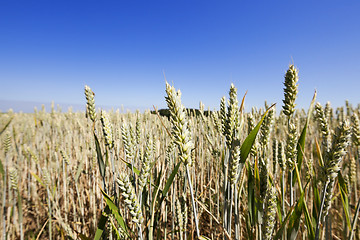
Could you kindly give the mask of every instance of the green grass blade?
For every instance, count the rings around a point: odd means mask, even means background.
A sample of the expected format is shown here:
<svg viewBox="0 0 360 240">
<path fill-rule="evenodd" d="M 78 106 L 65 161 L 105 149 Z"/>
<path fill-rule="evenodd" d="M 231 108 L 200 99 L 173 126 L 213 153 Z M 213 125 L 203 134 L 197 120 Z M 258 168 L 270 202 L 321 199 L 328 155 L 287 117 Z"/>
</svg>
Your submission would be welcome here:
<svg viewBox="0 0 360 240">
<path fill-rule="evenodd" d="M 111 218 L 110 217 L 110 222 L 112 226 L 112 227 L 115 232 L 117 239 L 119 239 L 120 240 L 121 238 L 120 234 L 117 228 L 113 222 Z"/>
<path fill-rule="evenodd" d="M 139 176 L 140 174 L 140 170 L 139 170 L 134 166 L 132 166 L 132 164 L 126 161 L 121 158 L 120 158 L 126 165 L 130 170 L 133 169 L 134 173 Z"/>
<path fill-rule="evenodd" d="M 273 239 L 275 240 L 280 239 L 283 235 L 284 230 L 286 226 L 287 222 L 291 215 L 296 205 L 293 205 L 289 210 L 286 217 L 284 219 L 279 229 Z"/>
<path fill-rule="evenodd" d="M 342 175 L 340 171 L 338 174 L 338 184 L 340 189 L 341 195 L 342 204 L 344 209 L 346 219 L 349 230 L 351 230 L 351 224 L 349 210 L 349 202 L 347 188 L 346 184 Z"/>
<path fill-rule="evenodd" d="M 7 128 L 10 124 L 13 118 L 11 118 L 5 125 L 1 131 L 0 132 L 0 137 L 2 134 Z"/>
<path fill-rule="evenodd" d="M 105 229 L 107 221 L 108 221 L 108 214 L 110 214 L 110 209 L 108 205 L 107 205 L 102 213 L 101 217 L 98 223 L 98 227 L 95 234 L 94 240 L 100 240 Z"/>
<path fill-rule="evenodd" d="M 166 197 L 168 192 L 169 191 L 172 184 L 176 175 L 178 172 L 182 162 L 180 160 L 179 162 L 175 167 L 167 180 L 164 188 L 161 192 L 161 197 L 157 203 L 157 206 L 161 206 L 162 203 Z M 159 190 L 162 175 L 162 171 L 160 171 L 158 179 L 157 178 L 155 189 Z M 155 203 L 156 201 L 157 195 L 156 193 L 153 197 L 152 202 Z M 158 211 L 155 218 L 158 219 L 159 217 L 160 212 Z M 158 221 L 155 221 L 155 225 L 156 223 Z M 156 208 L 159 209 L 161 208 Z M 154 214 L 156 213 L 151 213 Z"/>
<path fill-rule="evenodd" d="M 303 210 L 304 200 L 304 193 L 302 193 L 295 207 L 295 209 L 291 215 L 289 221 L 287 235 L 287 239 L 294 240 L 292 239 L 296 239 L 300 226 L 300 221 Z"/>
<path fill-rule="evenodd" d="M 0 161 L 0 172 L 3 177 L 5 173 L 4 170 L 4 169 L 1 159 Z"/>
<path fill-rule="evenodd" d="M 77 233 L 77 237 L 82 240 L 89 240 L 92 239 L 88 237 L 81 233 Z"/>
<path fill-rule="evenodd" d="M 302 211 L 304 212 L 305 218 L 305 223 L 307 227 L 308 234 L 308 238 L 312 240 L 313 239 L 315 239 L 314 227 L 313 227 L 311 219 L 306 203 L 304 199 L 303 198 Z M 297 167 L 297 164 L 295 164 L 295 171 L 293 171 L 297 174 L 295 174 L 296 178 L 298 181 L 299 188 L 301 196 L 304 198 L 305 191 L 302 187 L 301 182 L 301 178 L 300 173 Z M 305 189 L 306 189 L 309 183 L 309 180 L 306 184 Z"/>
<path fill-rule="evenodd" d="M 259 122 L 246 138 L 241 146 L 240 151 L 240 164 L 244 164 L 249 154 L 253 144 L 254 144 L 257 134 L 263 121 L 265 117 L 268 112 L 275 104 L 274 104 L 270 107 L 269 107 L 263 115 L 260 121 Z"/>
<path fill-rule="evenodd" d="M 154 174 L 154 190 L 156 191 L 158 191 L 156 190 L 161 191 L 160 189 L 160 185 L 161 179 L 163 175 L 163 169 L 159 169 L 161 170 L 156 174 Z M 155 194 L 153 197 L 153 201 L 155 200 L 155 198 L 154 200 Z"/>
<path fill-rule="evenodd" d="M 103 195 L 107 205 L 111 211 L 117 221 L 119 225 L 124 231 L 124 232 L 128 233 L 128 229 L 126 224 L 118 208 L 110 197 L 101 189 Z"/>
<path fill-rule="evenodd" d="M 303 157 L 305 149 L 305 143 L 306 133 L 308 125 L 308 122 L 306 122 L 301 134 L 298 141 L 297 148 L 297 163 L 298 169 L 301 169 L 302 161 L 303 161 Z M 293 178 L 293 182 L 295 182 L 295 178 Z"/>
<path fill-rule="evenodd" d="M 305 200 L 305 191 L 301 191 L 301 194 L 295 207 L 295 211 L 292 214 L 289 220 L 288 230 L 288 234 L 287 239 L 292 239 L 290 240 L 296 239 L 298 232 L 300 228 L 301 218 L 302 213 L 304 212 L 305 218 L 305 224 L 307 228 L 308 234 L 308 239 L 314 240 L 315 236 L 314 229 L 312 223 L 307 207 Z M 306 190 L 306 188 L 308 184 L 306 184 L 305 188 Z"/>
<path fill-rule="evenodd" d="M 283 218 L 284 216 L 282 214 L 282 205 L 280 199 L 281 201 L 280 197 L 278 202 L 277 200 L 276 209 L 278 216 L 280 224 L 281 223 L 283 222 Z"/>
<path fill-rule="evenodd" d="M 43 182 L 40 177 L 36 174 L 32 172 L 30 172 L 33 177 L 45 188 L 46 188 L 45 184 Z"/>
<path fill-rule="evenodd" d="M 307 202 L 304 202 L 303 209 L 305 217 L 305 224 L 307 227 L 309 240 L 310 239 L 312 240 L 315 239 L 315 234 L 312 220 L 309 213 L 306 203 Z"/>
<path fill-rule="evenodd" d="M 250 163 L 247 164 L 248 182 L 248 191 L 247 189 L 248 197 L 248 208 L 249 222 L 253 227 L 255 224 L 255 178 L 254 178 L 250 164 Z"/>
<path fill-rule="evenodd" d="M 97 156 L 98 162 L 100 173 L 103 179 L 105 178 L 105 165 L 104 163 L 102 154 L 99 141 L 95 133 L 94 134 L 94 135 L 96 147 Z"/>
<path fill-rule="evenodd" d="M 164 188 L 162 192 L 162 196 L 165 197 L 166 197 L 167 194 L 172 184 L 177 173 L 182 162 L 180 160 L 179 163 L 176 165 L 171 174 L 167 180 Z"/>
<path fill-rule="evenodd" d="M 254 227 L 259 220 L 259 216 L 258 213 L 260 209 L 259 210 L 259 205 L 262 209 L 262 204 L 260 204 L 260 183 L 260 175 L 257 161 L 255 161 L 254 168 L 254 186 L 253 186 L 255 191 L 254 192 Z"/>
<path fill-rule="evenodd" d="M 313 217 L 316 218 L 318 217 L 320 208 L 321 206 L 321 199 L 318 187 L 315 181 L 314 180 L 312 185 L 313 195 L 313 205 L 314 203 L 313 212 Z"/>
<path fill-rule="evenodd" d="M 297 161 L 298 169 L 301 169 L 302 162 L 303 160 L 303 156 L 305 149 L 305 142 L 306 134 L 309 122 L 310 122 L 313 111 L 317 93 L 315 91 L 314 95 L 310 104 L 310 106 L 307 114 L 307 118 L 303 129 L 298 141 L 297 148 Z"/>
</svg>

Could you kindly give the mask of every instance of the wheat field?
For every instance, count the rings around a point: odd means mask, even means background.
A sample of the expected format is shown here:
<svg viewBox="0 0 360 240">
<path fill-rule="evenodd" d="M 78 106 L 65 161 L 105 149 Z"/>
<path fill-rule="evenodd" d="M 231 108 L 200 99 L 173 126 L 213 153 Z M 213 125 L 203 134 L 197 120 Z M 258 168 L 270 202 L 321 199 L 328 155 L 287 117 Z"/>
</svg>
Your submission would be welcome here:
<svg viewBox="0 0 360 240">
<path fill-rule="evenodd" d="M 360 125 L 359 121 L 360 107 L 347 102 L 345 106 L 334 109 L 329 102 L 322 105 L 316 101 L 316 92 L 307 109 L 297 109 L 296 101 L 298 82 L 298 70 L 291 64 L 284 77 L 284 102 L 253 109 L 249 112 L 244 111 L 245 96 L 238 96 L 236 87 L 231 85 L 228 93 L 219 102 L 219 110 L 207 109 L 201 102 L 198 110 L 188 109 L 181 103 L 181 92 L 166 82 L 164 94 L 168 108 L 166 117 L 158 111 L 132 112 L 106 111 L 96 108 L 93 90 L 85 85 L 85 96 L 86 112 L 64 112 L 53 107 L 50 111 L 34 109 L 34 113 L 16 113 L 9 111 L 0 115 L 1 146 L 0 151 L 1 239 L 229 239 L 360 239 L 359 219 L 360 191 L 359 163 Z"/>
</svg>

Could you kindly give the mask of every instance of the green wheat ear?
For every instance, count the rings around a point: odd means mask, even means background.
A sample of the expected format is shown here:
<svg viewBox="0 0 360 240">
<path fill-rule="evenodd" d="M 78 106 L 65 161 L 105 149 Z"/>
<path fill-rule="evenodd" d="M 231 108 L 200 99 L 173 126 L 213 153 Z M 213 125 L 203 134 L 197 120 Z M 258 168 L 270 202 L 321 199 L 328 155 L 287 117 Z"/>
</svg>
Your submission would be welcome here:
<svg viewBox="0 0 360 240">
<path fill-rule="evenodd" d="M 352 121 L 352 141 L 356 147 L 360 145 L 360 123 L 358 115 L 355 113 L 354 113 L 351 119 Z"/>
<path fill-rule="evenodd" d="M 111 124 L 109 120 L 108 114 L 104 111 L 102 109 L 101 114 L 101 121 L 106 145 L 110 148 L 108 149 L 112 149 L 114 146 L 113 136 L 113 132 Z"/>
<path fill-rule="evenodd" d="M 18 181 L 19 177 L 18 176 L 18 172 L 16 168 L 15 167 L 11 167 L 9 170 L 10 178 L 11 189 L 15 190 L 13 191 L 18 191 Z"/>
<path fill-rule="evenodd" d="M 341 126 L 337 127 L 334 136 L 331 150 L 325 163 L 325 169 L 326 181 L 327 185 L 325 185 L 324 194 L 324 206 L 322 210 L 322 220 L 325 221 L 325 219 L 331 206 L 331 203 L 333 194 L 333 190 L 336 178 L 340 170 L 340 163 L 346 154 L 346 149 L 349 143 L 350 131 L 350 126 L 348 121 L 345 121 Z"/>
<path fill-rule="evenodd" d="M 298 90 L 298 84 L 297 86 L 298 78 L 298 69 L 295 68 L 294 65 L 290 65 L 285 75 L 285 79 L 284 84 L 285 88 L 284 89 L 283 111 L 286 116 L 290 117 L 293 113 L 295 110 L 295 101 L 297 96 Z"/>
<path fill-rule="evenodd" d="M 133 137 L 131 124 L 123 123 L 123 124 L 121 127 L 121 134 L 124 146 L 125 153 L 126 157 L 131 163 L 133 159 L 134 159 L 136 150 L 135 140 Z"/>
<path fill-rule="evenodd" d="M 277 153 L 278 153 L 277 157 L 279 165 L 283 173 L 284 171 L 285 173 L 286 167 L 285 154 L 284 149 L 284 145 L 282 141 L 281 140 L 278 144 L 278 149 Z"/>
<path fill-rule="evenodd" d="M 351 118 L 352 122 L 352 126 L 351 131 L 352 129 L 352 136 L 351 134 L 353 144 L 356 148 L 358 150 L 360 143 L 360 122 L 357 114 L 353 112 L 353 116 Z M 351 157 L 350 159 L 349 174 L 349 179 L 351 183 L 355 183 L 356 179 L 356 162 L 355 157 Z"/>
<path fill-rule="evenodd" d="M 85 95 L 87 102 L 86 115 L 94 122 L 96 118 L 96 114 L 95 101 L 94 97 L 95 95 L 94 93 L 89 86 L 85 85 Z"/>
<path fill-rule="evenodd" d="M 124 198 L 124 202 L 125 202 L 127 207 L 129 208 L 130 214 L 132 216 L 132 220 L 133 222 L 141 224 L 143 220 L 142 211 L 135 193 L 135 191 L 132 185 L 128 176 L 126 175 L 121 175 L 117 180 L 117 182 Z"/>
<path fill-rule="evenodd" d="M 146 143 L 147 142 L 146 148 L 142 161 L 142 166 L 139 178 L 139 185 L 140 191 L 146 185 L 148 176 L 149 176 L 150 172 L 151 159 L 152 141 L 148 135 Z"/>
<path fill-rule="evenodd" d="M 179 157 L 181 161 L 185 163 L 185 165 L 191 165 L 191 151 L 194 147 L 191 138 L 191 132 L 190 132 L 186 114 L 185 109 L 181 102 L 181 94 L 180 90 L 176 91 L 174 87 L 169 85 L 166 81 L 166 91 L 167 95 L 165 98 L 171 115 L 170 119 L 173 125 L 172 132 L 172 136 L 174 137 L 174 141 L 178 146 L 180 152 Z"/>
<path fill-rule="evenodd" d="M 274 108 L 271 108 L 268 113 L 265 117 L 260 129 L 260 137 L 259 142 L 263 150 L 266 148 L 269 142 L 270 138 L 270 134 L 273 127 L 274 119 L 274 115 L 275 111 Z M 267 103 L 265 106 L 266 110 L 268 108 Z"/>
<path fill-rule="evenodd" d="M 220 104 L 220 112 L 219 114 L 221 122 L 221 131 L 225 137 L 226 133 L 226 123 L 227 119 L 226 108 L 226 99 L 224 95 L 221 99 Z"/>
<path fill-rule="evenodd" d="M 240 123 L 239 118 L 239 104 L 237 98 L 237 88 L 232 84 L 231 84 L 229 92 L 229 96 L 227 113 L 226 118 L 225 125 L 225 129 L 224 133 L 226 137 L 228 147 L 231 148 L 232 142 L 238 138 L 238 136 Z"/>
<path fill-rule="evenodd" d="M 340 162 L 345 155 L 346 153 L 346 149 L 349 143 L 350 131 L 350 126 L 348 121 L 345 121 L 341 126 L 337 128 L 334 136 L 333 147 L 331 154 L 328 161 L 325 164 L 327 175 L 330 175 L 330 178 L 335 179 L 337 175 L 337 174 L 340 170 L 340 165 L 339 167 Z"/>
<path fill-rule="evenodd" d="M 331 106 L 331 103 L 328 101 L 325 106 L 324 113 L 325 111 L 325 116 L 328 121 L 331 121 L 332 119 L 331 120 L 332 116 L 332 112 L 333 110 Z"/>
<path fill-rule="evenodd" d="M 4 151 L 5 155 L 9 152 L 11 145 L 11 137 L 9 133 L 7 133 L 3 141 Z"/>
<path fill-rule="evenodd" d="M 230 165 L 229 174 L 229 178 L 230 184 L 235 184 L 238 177 L 239 168 L 240 154 L 240 146 L 235 146 L 231 151 Z"/>
<path fill-rule="evenodd" d="M 322 143 L 325 148 L 325 152 L 326 154 L 329 150 L 331 146 L 331 138 L 330 131 L 328 123 L 328 120 L 325 114 L 325 112 L 323 108 L 320 103 L 316 103 L 315 108 L 315 118 L 317 119 L 321 132 L 323 136 L 323 140 Z"/>
<path fill-rule="evenodd" d="M 265 208 L 265 212 L 263 230 L 263 235 L 264 233 L 263 239 L 272 239 L 272 235 L 276 221 L 276 190 L 274 186 L 271 186 L 268 190 L 266 196 L 265 203 L 266 201 Z"/>
</svg>

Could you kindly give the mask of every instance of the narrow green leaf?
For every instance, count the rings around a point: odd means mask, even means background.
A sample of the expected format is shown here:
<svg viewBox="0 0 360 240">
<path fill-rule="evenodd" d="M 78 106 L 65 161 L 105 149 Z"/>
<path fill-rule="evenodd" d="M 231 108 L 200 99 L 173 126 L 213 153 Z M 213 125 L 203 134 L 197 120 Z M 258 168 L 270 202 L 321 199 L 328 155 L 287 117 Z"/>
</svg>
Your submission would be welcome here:
<svg viewBox="0 0 360 240">
<path fill-rule="evenodd" d="M 313 200 L 314 204 L 313 211 L 313 217 L 316 218 L 318 217 L 320 208 L 321 206 L 321 202 L 319 190 L 317 185 L 315 181 L 314 180 L 312 185 L 313 189 L 313 197 L 314 195 Z"/>
<path fill-rule="evenodd" d="M 303 207 L 303 209 L 305 217 L 305 225 L 307 226 L 308 234 L 308 238 L 311 240 L 315 239 L 315 234 L 313 224 L 313 222 L 311 218 L 307 207 L 306 202 L 304 202 Z"/>
<path fill-rule="evenodd" d="M 98 223 L 98 227 L 95 234 L 94 240 L 100 240 L 103 233 L 105 229 L 107 221 L 108 221 L 108 214 L 110 214 L 110 209 L 108 205 L 107 205 L 102 213 L 102 214 Z"/>
<path fill-rule="evenodd" d="M 298 169 L 301 169 L 302 162 L 303 160 L 303 156 L 305 149 L 305 143 L 306 133 L 308 125 L 308 124 L 307 120 L 300 136 L 298 140 L 297 147 L 297 163 Z M 293 183 L 295 180 L 296 179 L 293 179 Z"/>
<path fill-rule="evenodd" d="M 2 134 L 7 128 L 10 124 L 13 118 L 11 118 L 5 125 L 1 131 L 0 132 L 0 137 Z"/>
<path fill-rule="evenodd" d="M 119 232 L 117 228 L 113 222 L 111 218 L 109 219 L 112 226 L 112 229 L 116 231 L 115 232 L 117 239 L 121 239 L 120 233 Z"/>
<path fill-rule="evenodd" d="M 301 185 L 301 178 L 299 170 L 302 164 L 305 147 L 305 141 L 307 128 L 311 118 L 315 102 L 316 96 L 316 90 L 310 104 L 309 110 L 308 110 L 306 122 L 298 141 L 297 148 L 297 163 L 295 166 L 295 174 L 293 179 L 290 179 L 294 184 L 297 178 L 299 186 L 301 197 L 299 200 L 300 203 L 297 209 L 296 207 L 294 213 L 289 221 L 289 224 L 288 239 L 295 239 L 297 235 L 300 225 L 300 217 L 303 211 L 305 215 L 305 222 L 308 231 L 309 239 L 315 239 L 314 230 L 309 212 L 305 201 L 304 200 L 304 192 Z"/>
<path fill-rule="evenodd" d="M 5 173 L 4 170 L 4 169 L 1 159 L 0 161 L 0 172 L 3 177 Z"/>
<path fill-rule="evenodd" d="M 160 192 L 159 186 L 160 188 L 160 183 L 163 172 L 163 170 L 161 167 L 160 172 L 157 173 L 156 171 L 157 174 L 154 175 L 154 180 L 155 178 L 154 183 L 155 184 L 154 187 L 155 189 L 153 190 L 157 191 L 159 189 Z M 156 195 L 152 196 L 155 197 L 155 196 Z"/>
<path fill-rule="evenodd" d="M 287 239 L 294 240 L 292 239 L 296 239 L 300 226 L 300 221 L 303 210 L 304 198 L 304 193 L 302 193 L 295 207 L 295 209 L 291 216 L 289 220 L 287 236 Z"/>
<path fill-rule="evenodd" d="M 95 133 L 94 134 L 94 135 L 96 147 L 97 156 L 98 162 L 100 173 L 103 179 L 105 178 L 105 165 L 103 159 L 102 153 L 101 151 L 100 144 L 97 137 Z"/>
<path fill-rule="evenodd" d="M 255 239 L 255 237 L 253 233 L 249 217 L 249 215 L 245 215 L 246 227 L 247 233 L 249 237 L 247 238 L 250 239 Z"/>
<path fill-rule="evenodd" d="M 155 219 L 153 228 L 154 227 L 156 229 L 158 221 L 159 221 L 160 217 L 161 211 L 159 211 L 160 207 L 155 208 L 155 204 L 158 204 L 158 206 L 162 206 L 161 205 L 166 196 L 162 195 L 161 196 L 157 202 L 156 199 L 158 198 L 158 194 L 160 191 L 160 183 L 162 175 L 162 170 L 164 169 L 160 169 L 160 171 L 158 174 L 156 170 L 154 176 L 155 179 L 154 184 L 154 190 L 155 194 L 152 195 L 151 207 L 151 211 L 155 210 L 153 211 L 155 212 L 151 212 L 151 215 L 155 214 L 154 215 L 154 219 Z M 155 209 L 152 208 L 154 207 Z"/>
<path fill-rule="evenodd" d="M 162 192 L 162 196 L 165 197 L 166 197 L 167 194 L 170 188 L 170 187 L 172 184 L 177 173 L 182 162 L 180 160 L 179 163 L 176 165 L 171 174 L 167 180 L 164 188 Z"/>
<path fill-rule="evenodd" d="M 101 189 L 103 195 L 107 205 L 110 209 L 112 213 L 117 221 L 119 225 L 124 231 L 124 232 L 128 233 L 126 224 L 118 208 L 109 196 L 105 193 L 103 189 Z"/>
<path fill-rule="evenodd" d="M 273 239 L 276 240 L 282 237 L 283 235 L 284 230 L 286 226 L 287 222 L 291 215 L 295 207 L 295 205 L 291 207 L 288 212 L 280 227 L 275 236 Z"/>
<path fill-rule="evenodd" d="M 301 169 L 302 162 L 303 160 L 303 156 L 305 149 L 305 143 L 306 133 L 309 122 L 310 122 L 313 111 L 317 93 L 315 91 L 307 114 L 307 118 L 303 129 L 298 141 L 297 148 L 297 161 L 298 169 Z"/>
<path fill-rule="evenodd" d="M 351 224 L 349 212 L 349 202 L 347 188 L 346 184 L 342 175 L 340 171 L 338 174 L 338 182 L 341 194 L 342 203 L 344 210 L 348 227 L 350 231 L 351 229 Z"/>
<path fill-rule="evenodd" d="M 30 172 L 33 177 L 45 188 L 47 187 L 45 185 L 39 176 L 32 172 Z"/>
<path fill-rule="evenodd" d="M 254 182 L 255 192 L 256 190 L 255 195 L 255 204 L 256 202 L 255 206 L 257 209 L 257 203 L 260 202 L 260 185 L 261 181 L 260 178 L 260 174 L 258 166 L 258 161 L 255 161 L 254 168 Z"/>
<path fill-rule="evenodd" d="M 250 164 L 250 163 L 247 164 L 248 180 L 248 207 L 249 221 L 252 227 L 253 226 L 255 225 L 255 190 L 254 185 L 255 187 L 255 181 Z"/>
<path fill-rule="evenodd" d="M 126 165 L 130 170 L 133 169 L 135 174 L 139 176 L 140 174 L 140 170 L 139 170 L 134 166 L 130 165 L 132 164 L 126 161 L 121 158 L 120 158 Z"/>
<path fill-rule="evenodd" d="M 90 240 L 90 238 L 81 233 L 77 233 L 78 238 L 82 240 Z"/>
<path fill-rule="evenodd" d="M 175 167 L 167 180 L 164 188 L 161 193 L 161 197 L 157 203 L 158 206 L 161 206 L 162 203 L 166 197 L 168 192 L 169 191 L 172 184 L 177 173 L 182 162 L 180 160 L 179 162 Z M 160 171 L 159 176 L 156 182 L 155 189 L 157 189 L 161 186 L 159 186 L 162 174 L 162 171 Z M 156 199 L 153 199 L 157 196 L 155 195 L 154 194 L 152 201 L 153 203 L 156 202 Z M 154 218 L 158 218 L 160 213 L 161 212 L 157 212 L 156 217 Z M 158 221 L 155 221 L 155 225 L 156 223 Z"/>
<path fill-rule="evenodd" d="M 311 240 L 315 238 L 314 228 L 312 224 L 311 218 L 306 204 L 305 200 L 303 200 L 302 209 L 303 213 L 304 211 L 305 219 L 305 223 L 307 227 L 308 232 L 308 236 Z M 298 179 L 298 184 L 301 196 L 305 196 L 304 195 L 305 190 L 302 187 L 301 182 L 301 178 L 300 173 L 297 167 L 297 164 L 295 164 L 295 173 L 297 181 Z M 309 183 L 309 180 L 306 184 L 305 189 L 306 189 Z"/>
<path fill-rule="evenodd" d="M 305 218 L 305 223 L 307 227 L 308 233 L 308 239 L 309 239 L 313 240 L 315 237 L 314 228 L 313 228 L 311 219 L 306 205 L 304 197 L 305 191 L 302 191 L 301 195 L 296 204 L 295 209 L 291 216 L 289 220 L 288 228 L 288 232 L 287 239 L 292 239 L 290 240 L 296 239 L 298 232 L 300 228 L 300 221 L 302 213 L 304 212 Z"/>
<path fill-rule="evenodd" d="M 255 127 L 246 138 L 240 148 L 240 164 L 244 164 L 249 154 L 253 144 L 254 144 L 257 134 L 263 121 L 265 117 L 268 112 L 275 104 L 272 105 L 272 106 L 268 108 L 257 125 Z"/>
<path fill-rule="evenodd" d="M 279 222 L 282 223 L 283 217 L 282 212 L 281 197 L 280 195 L 279 199 L 280 200 L 275 203 L 277 203 L 276 206 L 277 213 L 279 218 Z"/>
</svg>

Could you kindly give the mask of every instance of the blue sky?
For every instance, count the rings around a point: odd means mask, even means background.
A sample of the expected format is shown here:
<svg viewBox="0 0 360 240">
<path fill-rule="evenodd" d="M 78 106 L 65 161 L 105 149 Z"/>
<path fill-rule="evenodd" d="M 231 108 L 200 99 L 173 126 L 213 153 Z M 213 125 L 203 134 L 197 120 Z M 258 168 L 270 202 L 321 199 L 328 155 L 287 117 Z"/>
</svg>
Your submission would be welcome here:
<svg viewBox="0 0 360 240">
<path fill-rule="evenodd" d="M 297 101 L 299 107 L 308 108 L 315 88 L 318 92 L 318 101 L 324 104 L 329 100 L 333 106 L 343 105 L 346 98 L 354 104 L 359 103 L 360 69 L 360 1 L 199 1 L 195 0 L 137 1 L 100 1 L 88 0 L 84 1 L 0 0 L 0 109 L 5 111 L 10 107 L 26 111 L 31 103 L 49 103 L 53 101 L 57 104 L 80 106 L 85 104 L 83 89 L 85 84 L 89 85 L 96 94 L 96 105 L 145 109 L 154 106 L 166 108 L 164 72 L 168 82 L 173 83 L 177 89 L 181 89 L 183 102 L 186 107 L 198 107 L 199 100 L 212 109 L 217 108 L 221 97 L 228 94 L 231 82 L 238 88 L 239 99 L 247 90 L 246 107 L 263 106 L 264 101 L 276 102 L 278 110 L 282 106 L 284 73 L 292 61 L 299 69 L 299 93 Z"/>
</svg>

